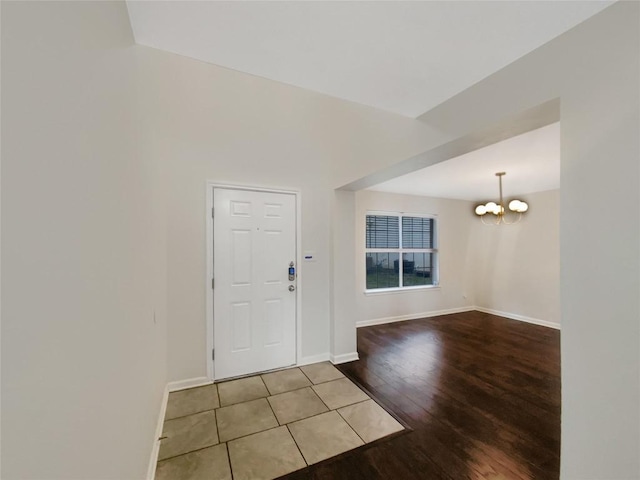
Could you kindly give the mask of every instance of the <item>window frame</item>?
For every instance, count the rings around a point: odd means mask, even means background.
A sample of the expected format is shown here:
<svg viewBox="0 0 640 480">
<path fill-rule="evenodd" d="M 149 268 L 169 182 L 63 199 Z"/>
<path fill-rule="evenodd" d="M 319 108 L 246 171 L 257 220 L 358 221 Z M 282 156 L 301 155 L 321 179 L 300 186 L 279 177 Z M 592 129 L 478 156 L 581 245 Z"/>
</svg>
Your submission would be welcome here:
<svg viewBox="0 0 640 480">
<path fill-rule="evenodd" d="M 437 214 L 433 214 L 402 212 L 393 212 L 385 211 L 369 210 L 365 212 L 364 221 L 365 222 L 364 231 L 365 260 L 364 265 L 364 293 L 368 295 L 384 293 L 396 293 L 417 290 L 439 288 L 439 222 Z M 398 253 L 399 281 L 399 287 L 367 288 L 367 278 L 366 255 L 369 253 Z M 389 216 L 398 217 L 398 242 L 399 248 L 367 248 L 367 216 Z M 433 248 L 428 249 L 404 248 L 402 244 L 402 217 L 427 218 L 433 220 L 432 228 L 433 230 Z M 402 261 L 404 253 L 431 253 L 433 262 L 432 275 L 432 284 L 426 285 L 402 286 L 403 278 L 404 262 Z"/>
</svg>

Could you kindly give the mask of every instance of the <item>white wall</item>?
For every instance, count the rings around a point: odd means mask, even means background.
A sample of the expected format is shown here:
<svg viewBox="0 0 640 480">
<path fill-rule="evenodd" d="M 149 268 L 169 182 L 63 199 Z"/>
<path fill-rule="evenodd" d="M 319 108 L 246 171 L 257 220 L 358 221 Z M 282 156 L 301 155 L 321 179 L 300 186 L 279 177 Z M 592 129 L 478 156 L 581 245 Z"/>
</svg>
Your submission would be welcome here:
<svg viewBox="0 0 640 480">
<path fill-rule="evenodd" d="M 529 204 L 530 208 L 519 223 L 514 225 L 494 227 L 482 224 L 477 217 L 473 219 L 472 245 L 474 261 L 473 269 L 476 306 L 525 318 L 530 321 L 560 325 L 560 291 L 559 190 L 545 192 L 517 196 Z M 598 256 L 585 260 L 591 264 L 593 280 L 597 282 Z"/>
<path fill-rule="evenodd" d="M 139 479 L 145 477 L 166 378 L 165 231 L 158 165 L 139 141 L 144 137 L 138 49 L 133 46 L 125 4 L 114 2 L 2 2 L 2 346 L 2 479 Z"/>
<path fill-rule="evenodd" d="M 328 354 L 343 355 L 355 352 L 355 331 L 346 327 L 341 343 L 332 346 L 330 340 L 331 230 L 331 213 L 336 175 L 352 163 L 377 162 L 392 155 L 399 158 L 419 152 L 427 127 L 416 121 L 296 88 L 149 48 L 140 47 L 144 52 L 145 67 L 154 79 L 145 87 L 153 100 L 154 153 L 168 165 L 167 192 L 169 359 L 169 379 L 178 380 L 206 376 L 205 297 L 208 286 L 205 276 L 205 182 L 209 180 L 221 183 L 299 189 L 302 196 L 302 249 L 316 251 L 317 262 L 300 264 L 302 305 L 302 362 Z"/>
<path fill-rule="evenodd" d="M 375 191 L 363 190 L 356 193 L 356 248 L 355 259 L 356 271 L 357 321 L 369 323 L 373 321 L 411 316 L 415 318 L 421 314 L 470 307 L 474 305 L 473 255 L 471 238 L 474 203 L 467 201 L 385 193 Z M 390 211 L 437 215 L 437 228 L 440 268 L 439 286 L 434 288 L 388 293 L 365 294 L 365 239 L 366 225 L 365 218 L 368 211 Z"/>
</svg>

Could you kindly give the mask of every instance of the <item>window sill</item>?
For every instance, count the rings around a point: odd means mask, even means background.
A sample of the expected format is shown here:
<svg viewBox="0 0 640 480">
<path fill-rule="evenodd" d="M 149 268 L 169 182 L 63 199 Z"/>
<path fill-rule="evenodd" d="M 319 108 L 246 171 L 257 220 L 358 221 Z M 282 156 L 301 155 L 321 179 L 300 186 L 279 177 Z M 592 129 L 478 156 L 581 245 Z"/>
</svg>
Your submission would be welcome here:
<svg viewBox="0 0 640 480">
<path fill-rule="evenodd" d="M 401 287 L 378 289 L 366 290 L 362 293 L 367 296 L 371 296 L 389 294 L 394 294 L 415 292 L 416 291 L 440 289 L 440 284 L 430 285 L 407 287 Z"/>
</svg>

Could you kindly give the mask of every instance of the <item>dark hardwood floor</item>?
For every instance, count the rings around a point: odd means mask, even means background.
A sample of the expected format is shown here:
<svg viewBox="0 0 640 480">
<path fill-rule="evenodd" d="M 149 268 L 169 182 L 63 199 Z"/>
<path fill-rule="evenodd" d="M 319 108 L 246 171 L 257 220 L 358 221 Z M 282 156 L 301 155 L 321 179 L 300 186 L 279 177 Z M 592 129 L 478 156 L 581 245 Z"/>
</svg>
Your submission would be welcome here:
<svg viewBox="0 0 640 480">
<path fill-rule="evenodd" d="M 337 366 L 343 373 L 366 389 L 412 430 L 289 475 L 288 479 L 455 479 L 541 479 L 557 479 L 559 475 L 561 387 L 560 382 L 560 331 L 477 312 L 463 313 L 358 329 L 358 350 L 361 360 Z"/>
</svg>

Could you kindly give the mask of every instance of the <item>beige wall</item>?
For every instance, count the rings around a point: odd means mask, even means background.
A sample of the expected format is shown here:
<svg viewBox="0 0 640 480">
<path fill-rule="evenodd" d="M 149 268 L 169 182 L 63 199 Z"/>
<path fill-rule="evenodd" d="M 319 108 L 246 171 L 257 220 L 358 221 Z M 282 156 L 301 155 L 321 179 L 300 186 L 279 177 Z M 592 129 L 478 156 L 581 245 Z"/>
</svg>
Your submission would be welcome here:
<svg viewBox="0 0 640 480">
<path fill-rule="evenodd" d="M 366 323 L 379 320 L 417 317 L 443 311 L 469 308 L 476 306 L 530 321 L 556 325 L 560 325 L 559 244 L 559 190 L 520 196 L 532 206 L 520 222 L 514 225 L 496 227 L 482 224 L 477 216 L 473 215 L 474 202 L 386 193 L 364 190 L 356 193 L 356 249 L 355 260 L 357 321 Z M 440 283 L 439 288 L 367 295 L 364 291 L 365 279 L 364 246 L 366 211 L 391 211 L 437 215 L 439 233 Z"/>
<path fill-rule="evenodd" d="M 467 201 L 394 194 L 364 190 L 356 193 L 356 244 L 355 265 L 356 271 L 357 321 L 364 322 L 410 316 L 416 317 L 423 313 L 428 313 L 474 306 L 473 257 L 471 237 L 473 214 L 473 203 Z M 368 211 L 386 211 L 437 215 L 437 221 L 440 267 L 440 285 L 434 288 L 388 293 L 365 294 L 365 218 Z"/>
<path fill-rule="evenodd" d="M 416 121 L 285 85 L 149 48 L 140 47 L 144 54 L 145 67 L 154 80 L 147 86 L 153 115 L 154 149 L 157 158 L 168 164 L 167 194 L 169 359 L 169 379 L 176 380 L 205 376 L 208 355 L 205 349 L 206 333 L 205 297 L 208 284 L 205 278 L 205 184 L 208 179 L 215 182 L 300 190 L 302 201 L 302 250 L 315 250 L 317 262 L 300 264 L 302 307 L 302 361 L 332 354 L 342 355 L 355 352 L 355 330 L 347 328 L 339 337 L 353 339 L 332 346 L 330 339 L 331 311 L 330 299 L 331 271 L 331 214 L 335 176 L 350 165 L 376 161 L 393 153 L 399 158 L 413 154 L 424 140 L 419 132 L 429 130 Z"/>
<path fill-rule="evenodd" d="M 474 262 L 475 305 L 495 311 L 504 312 L 532 320 L 560 324 L 560 291 L 559 190 L 526 195 L 518 197 L 530 204 L 530 209 L 516 225 L 495 227 L 484 225 L 475 217 L 473 226 L 472 243 Z M 597 277 L 597 256 L 590 260 L 593 271 L 593 280 Z"/>
<path fill-rule="evenodd" d="M 145 135 L 140 93 L 144 87 L 139 68 L 139 51 L 133 44 L 125 5 L 113 2 L 2 2 L 2 380 L 2 479 L 140 479 L 145 477 L 166 378 L 166 292 L 165 229 L 160 166 L 140 141 Z"/>
</svg>

